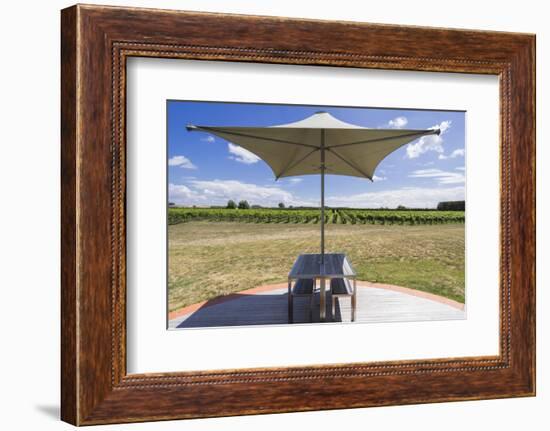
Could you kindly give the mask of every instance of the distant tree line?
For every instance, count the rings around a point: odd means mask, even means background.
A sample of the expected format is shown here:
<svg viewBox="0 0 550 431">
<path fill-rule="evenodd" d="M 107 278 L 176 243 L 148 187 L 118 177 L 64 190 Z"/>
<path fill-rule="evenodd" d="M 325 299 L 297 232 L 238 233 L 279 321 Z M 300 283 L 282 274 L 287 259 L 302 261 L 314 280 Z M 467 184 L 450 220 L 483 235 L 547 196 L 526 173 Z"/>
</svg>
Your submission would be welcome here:
<svg viewBox="0 0 550 431">
<path fill-rule="evenodd" d="M 465 209 L 465 201 L 447 201 L 443 202 L 439 202 L 437 206 L 437 210 L 448 211 L 464 211 Z"/>
<path fill-rule="evenodd" d="M 237 209 L 235 208 L 242 209 L 250 209 L 250 205 L 247 200 L 242 200 L 238 202 L 238 204 L 233 200 L 229 200 L 227 203 L 226 208 L 231 209 Z"/>
</svg>

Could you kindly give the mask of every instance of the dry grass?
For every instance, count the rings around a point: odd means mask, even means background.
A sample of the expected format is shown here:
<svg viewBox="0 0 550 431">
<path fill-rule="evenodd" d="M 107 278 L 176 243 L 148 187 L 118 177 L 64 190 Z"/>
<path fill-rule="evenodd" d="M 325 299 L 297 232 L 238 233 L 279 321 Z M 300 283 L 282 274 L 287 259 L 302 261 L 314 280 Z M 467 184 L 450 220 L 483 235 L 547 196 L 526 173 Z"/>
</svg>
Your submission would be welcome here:
<svg viewBox="0 0 550 431">
<path fill-rule="evenodd" d="M 284 282 L 295 259 L 300 253 L 315 253 L 319 251 L 319 226 L 311 224 L 269 224 L 214 222 L 191 222 L 169 226 L 169 309 L 172 311 L 194 303 L 265 284 Z M 441 295 L 464 303 L 464 260 L 465 245 L 463 224 L 402 226 L 398 225 L 327 225 L 326 230 L 326 252 L 344 252 L 349 256 L 358 274 L 358 279 L 400 285 Z"/>
</svg>

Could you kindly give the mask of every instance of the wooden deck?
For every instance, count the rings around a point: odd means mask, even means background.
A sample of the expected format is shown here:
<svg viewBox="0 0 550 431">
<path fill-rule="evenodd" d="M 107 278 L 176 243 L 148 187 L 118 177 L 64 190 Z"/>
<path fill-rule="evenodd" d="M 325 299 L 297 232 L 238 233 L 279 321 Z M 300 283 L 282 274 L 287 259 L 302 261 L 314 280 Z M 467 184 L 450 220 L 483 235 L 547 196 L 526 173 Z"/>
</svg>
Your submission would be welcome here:
<svg viewBox="0 0 550 431">
<path fill-rule="evenodd" d="M 169 329 L 186 328 L 277 324 L 288 324 L 287 305 L 287 289 L 278 287 L 273 289 L 251 294 L 244 292 L 233 296 L 228 300 L 211 304 L 207 303 L 198 309 L 169 321 Z M 409 293 L 408 289 L 397 290 L 375 287 L 358 282 L 356 323 L 369 323 L 415 321 L 454 320 L 466 318 L 466 313 L 451 302 Z M 296 297 L 294 301 L 294 324 L 309 323 L 308 298 Z M 351 312 L 351 304 L 348 298 L 337 300 L 334 322 L 350 322 Z M 327 295 L 326 313 L 327 319 L 330 323 L 331 305 L 330 295 Z M 319 298 L 317 293 L 316 303 L 317 308 L 313 315 L 315 324 L 319 322 Z"/>
</svg>

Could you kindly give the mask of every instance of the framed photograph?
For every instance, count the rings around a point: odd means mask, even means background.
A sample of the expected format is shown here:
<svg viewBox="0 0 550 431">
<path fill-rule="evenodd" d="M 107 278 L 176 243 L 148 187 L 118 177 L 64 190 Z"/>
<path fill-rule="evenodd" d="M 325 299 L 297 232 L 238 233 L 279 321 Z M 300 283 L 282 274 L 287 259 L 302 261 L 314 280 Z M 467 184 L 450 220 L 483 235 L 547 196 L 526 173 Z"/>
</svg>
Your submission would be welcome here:
<svg viewBox="0 0 550 431">
<path fill-rule="evenodd" d="M 446 111 L 208 102 L 169 100 L 167 104 L 168 240 L 168 325 L 169 329 L 320 322 L 383 322 L 465 319 L 465 111 Z M 343 120 L 368 123 L 362 127 Z M 239 126 L 225 126 L 231 120 Z"/>
<path fill-rule="evenodd" d="M 61 419 L 76 425 L 97 424 L 529 396 L 535 395 L 535 36 L 523 34 L 79 5 L 62 10 L 62 398 Z"/>
</svg>

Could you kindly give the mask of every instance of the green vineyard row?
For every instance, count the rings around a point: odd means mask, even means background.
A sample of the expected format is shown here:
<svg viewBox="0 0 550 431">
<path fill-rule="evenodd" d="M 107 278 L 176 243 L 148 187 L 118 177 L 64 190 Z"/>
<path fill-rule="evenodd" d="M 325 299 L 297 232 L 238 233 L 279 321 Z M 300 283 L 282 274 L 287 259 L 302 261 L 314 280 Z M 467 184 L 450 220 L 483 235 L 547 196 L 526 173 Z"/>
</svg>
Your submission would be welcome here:
<svg viewBox="0 0 550 431">
<path fill-rule="evenodd" d="M 168 208 L 168 223 L 172 225 L 192 221 L 222 221 L 260 223 L 320 223 L 320 210 L 316 209 L 247 209 L 197 208 Z M 330 224 L 400 224 L 404 225 L 458 223 L 465 223 L 465 211 L 414 210 L 380 210 L 358 209 L 325 209 L 325 223 Z"/>
</svg>

